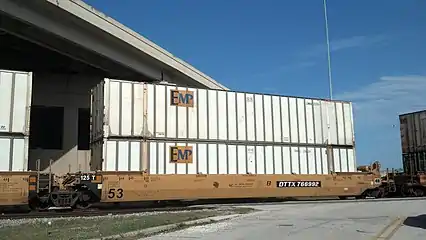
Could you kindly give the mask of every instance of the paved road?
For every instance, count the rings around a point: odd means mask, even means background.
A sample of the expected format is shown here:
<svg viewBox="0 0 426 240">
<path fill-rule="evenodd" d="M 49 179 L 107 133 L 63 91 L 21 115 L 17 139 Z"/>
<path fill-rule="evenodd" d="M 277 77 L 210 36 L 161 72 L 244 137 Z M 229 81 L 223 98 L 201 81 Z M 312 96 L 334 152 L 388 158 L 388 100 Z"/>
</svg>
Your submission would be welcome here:
<svg viewBox="0 0 426 240">
<path fill-rule="evenodd" d="M 411 201 L 379 202 L 359 202 L 337 203 L 305 204 L 279 204 L 260 206 L 250 206 L 263 210 L 258 212 L 224 222 L 190 228 L 175 232 L 163 234 L 147 238 L 151 240 L 170 240 L 195 239 L 214 240 L 218 239 L 225 240 L 277 240 L 290 239 L 294 240 L 327 239 L 361 240 L 366 239 L 396 240 L 400 239 L 421 240 L 426 239 L 426 200 L 420 200 Z"/>
</svg>

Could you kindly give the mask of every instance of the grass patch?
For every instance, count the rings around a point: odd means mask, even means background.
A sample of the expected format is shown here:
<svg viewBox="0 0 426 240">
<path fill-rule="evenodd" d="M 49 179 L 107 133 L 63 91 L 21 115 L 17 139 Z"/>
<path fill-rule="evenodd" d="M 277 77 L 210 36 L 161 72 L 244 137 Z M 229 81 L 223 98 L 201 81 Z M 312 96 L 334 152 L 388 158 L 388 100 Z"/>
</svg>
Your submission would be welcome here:
<svg viewBox="0 0 426 240">
<path fill-rule="evenodd" d="M 25 220 L 22 224 L 9 226 L 3 225 L 0 221 L 0 239 L 15 239 L 47 240 L 49 239 L 62 240 L 99 238 L 158 226 L 163 225 L 178 223 L 210 217 L 233 214 L 243 214 L 248 213 L 254 210 L 249 208 L 234 208 L 230 209 L 185 211 L 179 212 L 167 212 L 143 214 L 139 214 L 115 216 L 85 217 L 75 218 L 49 219 L 37 219 Z M 182 224 L 176 228 L 181 229 L 189 226 Z M 20 220 L 11 220 L 14 221 L 22 221 Z"/>
</svg>

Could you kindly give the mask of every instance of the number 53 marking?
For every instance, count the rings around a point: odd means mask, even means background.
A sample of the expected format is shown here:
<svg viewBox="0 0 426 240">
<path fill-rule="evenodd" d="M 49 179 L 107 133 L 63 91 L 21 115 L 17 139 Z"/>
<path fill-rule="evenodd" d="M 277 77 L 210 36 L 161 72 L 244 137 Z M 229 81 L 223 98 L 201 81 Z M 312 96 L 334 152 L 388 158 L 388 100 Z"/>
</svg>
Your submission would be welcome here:
<svg viewBox="0 0 426 240">
<path fill-rule="evenodd" d="M 116 197 L 120 199 L 123 197 L 123 189 L 120 188 L 118 189 L 111 188 L 108 193 L 108 198 L 111 198 L 109 199 Z"/>
</svg>

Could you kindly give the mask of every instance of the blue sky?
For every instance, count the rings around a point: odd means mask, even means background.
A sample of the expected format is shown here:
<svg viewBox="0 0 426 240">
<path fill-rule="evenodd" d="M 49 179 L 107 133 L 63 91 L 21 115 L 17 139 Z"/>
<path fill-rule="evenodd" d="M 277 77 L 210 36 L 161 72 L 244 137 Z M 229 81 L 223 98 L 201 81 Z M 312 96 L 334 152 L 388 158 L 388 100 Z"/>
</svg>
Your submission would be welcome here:
<svg viewBox="0 0 426 240">
<path fill-rule="evenodd" d="M 188 0 L 165 0 L 147 1 L 125 0 L 84 0 L 89 4 L 134 30 L 233 90 L 249 91 L 312 97 L 328 97 L 327 61 L 322 0 L 271 0 L 265 1 L 243 0 L 220 0 L 210 1 Z M 355 131 L 358 164 L 366 164 L 379 159 L 384 167 L 401 167 L 401 156 L 398 114 L 418 110 L 426 109 L 426 19 L 425 15 L 426 1 L 418 0 L 344 0 L 328 0 L 328 11 L 332 56 L 333 90 L 335 99 L 354 101 Z"/>
</svg>

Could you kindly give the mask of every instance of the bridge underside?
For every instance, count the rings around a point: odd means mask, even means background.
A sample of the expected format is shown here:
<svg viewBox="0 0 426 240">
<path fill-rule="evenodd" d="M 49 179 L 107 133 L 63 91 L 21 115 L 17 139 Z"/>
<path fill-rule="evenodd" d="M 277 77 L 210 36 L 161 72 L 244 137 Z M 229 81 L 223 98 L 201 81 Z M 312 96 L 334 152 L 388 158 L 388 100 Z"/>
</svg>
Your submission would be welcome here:
<svg viewBox="0 0 426 240">
<path fill-rule="evenodd" d="M 52 170 L 57 173 L 65 173 L 71 171 L 84 171 L 90 169 L 90 148 L 89 144 L 90 118 L 90 89 L 105 77 L 149 82 L 158 80 L 144 75 L 132 69 L 71 42 L 25 22 L 19 20 L 0 11 L 0 69 L 33 72 L 32 97 L 30 127 L 30 135 L 28 139 L 28 170 L 36 170 L 37 160 L 41 162 L 41 169 L 47 171 L 50 161 L 53 160 Z"/>
<path fill-rule="evenodd" d="M 0 6 L 0 29 L 3 37 L 0 44 L 4 46 L 15 41 L 14 48 L 1 49 L 3 54 L 14 55 L 14 59 L 1 60 L 3 65 L 13 69 L 18 68 L 22 70 L 33 69 L 40 71 L 47 71 L 53 69 L 65 71 L 87 72 L 88 65 L 105 77 L 139 81 L 164 81 L 190 87 L 222 89 L 227 89 L 209 77 L 138 34 L 80 1 L 58 0 L 2 0 Z M 58 59 L 58 63 L 45 67 L 53 62 L 49 59 Z M 60 53 L 63 57 L 54 56 L 51 51 Z M 36 64 L 34 62 L 34 56 L 40 61 Z M 18 50 L 16 45 L 26 46 Z M 29 45 L 28 41 L 39 46 Z M 40 55 L 50 56 L 43 59 Z M 49 53 L 45 53 L 47 49 L 51 49 Z M 26 59 L 29 55 L 32 59 Z M 19 40 L 14 39 L 16 36 Z"/>
<path fill-rule="evenodd" d="M 13 70 L 67 74 L 85 74 L 109 77 L 122 79 L 144 81 L 150 81 L 154 80 L 147 77 L 127 67 L 121 65 L 111 60 L 85 49 L 57 36 L 18 20 L 0 12 L 0 52 L 2 56 L 0 59 L 0 68 Z"/>
</svg>

